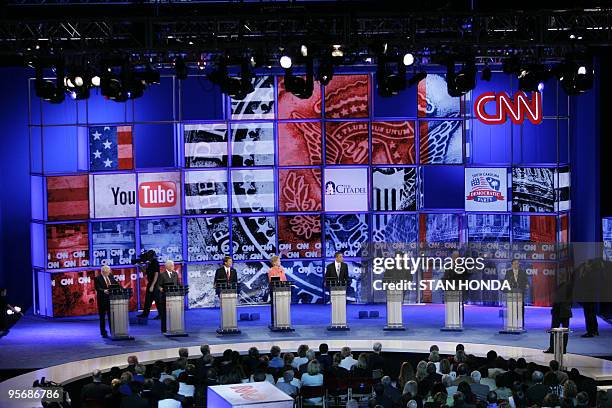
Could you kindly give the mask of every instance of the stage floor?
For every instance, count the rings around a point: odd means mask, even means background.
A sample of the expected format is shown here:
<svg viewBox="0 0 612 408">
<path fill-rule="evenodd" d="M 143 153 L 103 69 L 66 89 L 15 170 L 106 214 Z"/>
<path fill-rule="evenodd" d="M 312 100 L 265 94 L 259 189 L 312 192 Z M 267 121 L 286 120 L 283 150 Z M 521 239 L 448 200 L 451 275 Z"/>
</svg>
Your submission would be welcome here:
<svg viewBox="0 0 612 408">
<path fill-rule="evenodd" d="M 500 308 L 467 305 L 465 309 L 465 329 L 462 333 L 440 331 L 444 318 L 444 305 L 405 305 L 403 311 L 407 331 L 391 332 L 383 331 L 386 310 L 384 305 L 349 305 L 347 310 L 348 322 L 351 330 L 347 332 L 332 332 L 325 330 L 329 323 L 330 305 L 292 305 L 292 315 L 295 331 L 288 333 L 271 332 L 268 328 L 269 320 L 269 306 L 239 307 L 238 312 L 260 313 L 261 320 L 256 321 L 238 322 L 242 334 L 220 337 L 215 332 L 219 323 L 219 309 L 199 309 L 186 311 L 186 327 L 190 337 L 168 339 L 161 334 L 159 320 L 149 320 L 147 325 L 131 325 L 131 334 L 135 337 L 134 341 L 113 341 L 99 337 L 97 316 L 73 318 L 48 319 L 27 315 L 12 328 L 8 336 L 0 339 L 0 369 L 28 368 L 35 369 L 72 361 L 118 354 L 202 344 L 241 343 L 282 340 L 302 341 L 316 347 L 320 342 L 333 339 L 345 340 L 388 339 L 422 341 L 429 344 L 440 342 L 457 342 L 524 347 L 544 350 L 548 344 L 548 335 L 545 331 L 550 325 L 550 308 L 527 307 L 526 312 L 526 333 L 518 335 L 503 335 L 498 333 L 504 323 L 499 315 Z M 574 309 L 574 316 L 571 320 L 571 332 L 568 348 L 569 353 L 593 356 L 612 356 L 612 327 L 600 319 L 600 336 L 588 339 L 579 337 L 584 333 L 584 321 L 582 309 Z M 358 319 L 358 310 L 378 310 L 381 317 L 374 319 Z"/>
</svg>

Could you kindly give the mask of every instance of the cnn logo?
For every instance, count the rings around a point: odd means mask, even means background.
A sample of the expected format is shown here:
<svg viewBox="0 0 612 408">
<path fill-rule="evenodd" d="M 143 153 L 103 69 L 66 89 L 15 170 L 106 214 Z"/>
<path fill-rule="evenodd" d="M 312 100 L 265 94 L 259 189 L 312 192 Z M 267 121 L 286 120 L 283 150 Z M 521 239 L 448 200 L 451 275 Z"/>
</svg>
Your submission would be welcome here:
<svg viewBox="0 0 612 408">
<path fill-rule="evenodd" d="M 517 91 L 512 99 L 506 92 L 487 92 L 482 94 L 475 100 L 474 109 L 476 117 L 482 122 L 486 124 L 501 124 L 506 123 L 508 116 L 514 124 L 522 124 L 525 119 L 529 120 L 532 124 L 536 125 L 541 123 L 543 118 L 542 107 L 542 94 L 539 92 L 532 92 L 531 99 L 522 91 Z M 494 107 L 494 113 L 487 113 L 486 109 L 487 105 L 493 105 Z M 491 112 L 493 109 L 489 108 Z"/>
</svg>

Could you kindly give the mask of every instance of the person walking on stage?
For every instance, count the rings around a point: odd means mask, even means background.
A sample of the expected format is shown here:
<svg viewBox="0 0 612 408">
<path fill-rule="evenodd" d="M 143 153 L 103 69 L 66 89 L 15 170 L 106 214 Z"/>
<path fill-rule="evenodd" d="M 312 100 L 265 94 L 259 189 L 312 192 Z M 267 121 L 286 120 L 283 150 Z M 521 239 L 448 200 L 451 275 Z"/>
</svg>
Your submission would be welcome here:
<svg viewBox="0 0 612 408">
<path fill-rule="evenodd" d="M 110 310 L 110 287 L 118 284 L 114 277 L 112 276 L 110 267 L 108 265 L 104 265 L 101 269 L 100 274 L 94 278 L 94 284 L 96 292 L 96 297 L 98 310 L 100 329 L 100 333 L 103 338 L 108 338 L 108 333 L 106 330 L 106 324 L 105 320 L 108 316 L 109 326 L 109 330 L 111 325 Z"/>
<path fill-rule="evenodd" d="M 150 250 L 146 252 L 141 257 L 145 264 L 141 267 L 146 273 L 147 283 L 145 301 L 142 313 L 137 317 L 144 318 L 148 318 L 153 301 L 159 310 L 159 292 L 157 283 L 158 277 L 159 279 L 160 266 L 154 250 Z M 160 317 L 159 312 L 155 319 L 159 319 Z"/>
<path fill-rule="evenodd" d="M 165 291 L 168 286 L 174 286 L 179 284 L 178 274 L 175 270 L 175 266 L 173 260 L 167 260 L 165 263 L 165 268 L 163 272 L 159 274 L 159 277 L 157 281 L 159 291 L 161 295 L 159 304 L 157 306 L 161 321 L 161 332 L 166 334 L 166 306 Z"/>
</svg>

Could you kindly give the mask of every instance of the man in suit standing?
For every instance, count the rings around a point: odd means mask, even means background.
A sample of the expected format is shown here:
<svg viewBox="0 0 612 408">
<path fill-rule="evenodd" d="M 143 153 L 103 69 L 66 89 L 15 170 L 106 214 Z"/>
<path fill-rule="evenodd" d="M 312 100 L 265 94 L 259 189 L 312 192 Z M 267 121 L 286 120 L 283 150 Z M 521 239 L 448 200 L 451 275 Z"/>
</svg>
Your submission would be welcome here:
<svg viewBox="0 0 612 408">
<path fill-rule="evenodd" d="M 525 270 L 520 269 L 519 259 L 514 259 L 511 264 L 511 269 L 506 272 L 505 279 L 508 283 L 510 287 L 510 292 L 518 292 L 524 294 L 526 288 L 528 284 L 528 279 Z M 523 303 L 521 307 L 523 324 L 524 324 L 524 314 L 525 310 L 524 305 L 524 297 L 523 299 Z"/>
<path fill-rule="evenodd" d="M 237 271 L 232 267 L 233 263 L 232 257 L 226 255 L 223 259 L 223 266 L 217 269 L 215 275 L 215 286 L 219 284 L 229 284 L 233 283 L 238 284 Z M 220 292 L 220 289 L 217 289 L 217 296 Z"/>
<path fill-rule="evenodd" d="M 101 267 L 101 273 L 93 279 L 96 292 L 97 305 L 98 309 L 100 328 L 100 333 L 103 338 L 107 338 L 108 334 L 106 330 L 106 324 L 105 320 L 108 316 L 109 324 L 109 329 L 111 324 L 110 317 L 110 299 L 109 295 L 111 286 L 118 284 L 112 275 L 110 267 L 107 264 Z"/>
<path fill-rule="evenodd" d="M 175 270 L 175 266 L 173 260 L 167 260 L 165 263 L 165 268 L 163 272 L 159 274 L 158 283 L 158 288 L 161 295 L 160 298 L 160 303 L 158 306 L 158 312 L 161 318 L 161 332 L 166 334 L 166 309 L 165 288 L 169 286 L 174 286 L 179 284 L 178 274 Z"/>
<path fill-rule="evenodd" d="M 569 328 L 569 323 L 572 316 L 572 288 L 568 271 L 559 271 L 558 284 L 553 295 L 553 304 L 551 310 L 551 328 L 558 328 L 560 327 Z M 549 341 L 549 347 L 543 352 L 550 354 L 554 353 L 554 335 L 551 331 Z M 563 353 L 566 353 L 568 339 L 568 335 L 566 332 L 563 337 Z"/>
<path fill-rule="evenodd" d="M 335 253 L 335 261 L 327 266 L 325 276 L 326 282 L 332 282 L 336 283 L 341 282 L 348 283 L 349 278 L 348 273 L 348 265 L 343 262 L 343 254 L 339 251 Z"/>
</svg>

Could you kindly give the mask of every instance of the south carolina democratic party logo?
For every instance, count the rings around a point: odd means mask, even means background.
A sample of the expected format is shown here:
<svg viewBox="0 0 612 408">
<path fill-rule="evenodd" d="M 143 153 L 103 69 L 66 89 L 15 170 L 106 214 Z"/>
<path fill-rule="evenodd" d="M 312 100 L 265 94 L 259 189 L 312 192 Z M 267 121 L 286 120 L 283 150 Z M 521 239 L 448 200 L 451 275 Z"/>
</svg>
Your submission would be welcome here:
<svg viewBox="0 0 612 408">
<path fill-rule="evenodd" d="M 486 172 L 473 173 L 471 178 L 470 185 L 471 189 L 466 198 L 475 202 L 484 203 L 490 203 L 505 200 L 504 196 L 501 190 L 501 181 L 498 174 Z"/>
<path fill-rule="evenodd" d="M 332 181 L 327 181 L 325 185 L 326 195 L 334 195 L 335 193 L 336 187 L 334 182 Z"/>
</svg>

